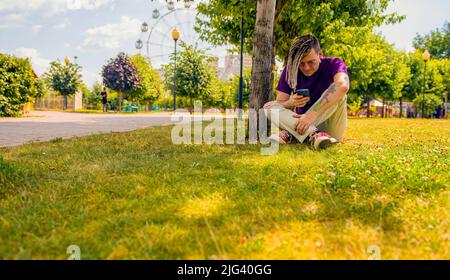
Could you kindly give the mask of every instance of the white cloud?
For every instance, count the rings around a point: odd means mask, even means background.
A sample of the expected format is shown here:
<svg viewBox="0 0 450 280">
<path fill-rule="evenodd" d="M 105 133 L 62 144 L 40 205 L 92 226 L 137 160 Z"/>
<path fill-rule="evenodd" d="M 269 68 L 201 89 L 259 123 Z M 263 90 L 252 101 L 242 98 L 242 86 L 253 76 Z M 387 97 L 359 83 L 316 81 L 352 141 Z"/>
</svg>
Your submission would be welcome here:
<svg viewBox="0 0 450 280">
<path fill-rule="evenodd" d="M 29 58 L 35 71 L 39 74 L 43 74 L 48 68 L 51 61 L 48 59 L 42 57 L 38 50 L 37 50 L 33 48 L 26 48 L 22 47 L 14 50 L 10 53 L 18 57 Z"/>
<path fill-rule="evenodd" d="M 33 25 L 31 28 L 34 33 L 39 33 L 41 31 L 42 27 L 42 25 Z"/>
<path fill-rule="evenodd" d="M 0 28 L 5 28 L 16 27 L 21 26 L 24 22 L 26 17 L 24 14 L 16 13 L 10 13 L 12 14 L 2 15 L 0 17 Z"/>
<path fill-rule="evenodd" d="M 397 0 L 390 3 L 386 13 L 396 12 L 401 15 L 406 15 L 406 19 L 400 23 L 393 25 L 384 25 L 380 28 L 377 28 L 377 31 L 381 31 L 388 41 L 394 43 L 398 49 L 409 51 L 412 47 L 412 42 L 417 33 L 422 34 L 443 26 L 444 22 L 449 20 L 450 2 L 447 0 L 435 0 L 431 1 L 415 0 Z"/>
<path fill-rule="evenodd" d="M 73 10 L 94 10 L 109 3 L 113 0 L 35 0 L 31 1 L 27 0 L 2 0 L 0 3 L 0 12 L 15 13 L 26 13 L 43 10 L 50 15 L 62 13 Z"/>
<path fill-rule="evenodd" d="M 85 37 L 81 48 L 90 47 L 98 47 L 112 49 L 118 49 L 123 41 L 128 43 L 138 37 L 140 33 L 140 28 L 141 22 L 139 19 L 122 16 L 119 23 L 112 24 L 108 24 L 88 29 L 84 33 Z"/>
<path fill-rule="evenodd" d="M 82 74 L 82 79 L 85 84 L 89 87 L 90 87 L 97 81 L 101 81 L 101 79 L 100 75 L 90 71 L 86 70 L 83 67 Z"/>
<path fill-rule="evenodd" d="M 29 58 L 32 64 L 34 70 L 40 75 L 44 74 L 48 69 L 50 65 L 51 60 L 44 58 L 39 51 L 33 48 L 27 48 L 21 47 L 23 48 L 18 48 L 9 53 L 17 57 Z M 87 86 L 91 86 L 97 81 L 101 81 L 100 75 L 85 69 L 83 66 L 82 71 L 82 77 L 83 81 Z"/>
<path fill-rule="evenodd" d="M 58 24 L 53 26 L 54 29 L 60 29 L 60 30 L 64 29 L 69 26 L 71 25 L 71 23 L 69 19 L 67 18 L 65 18 L 62 22 Z"/>
</svg>

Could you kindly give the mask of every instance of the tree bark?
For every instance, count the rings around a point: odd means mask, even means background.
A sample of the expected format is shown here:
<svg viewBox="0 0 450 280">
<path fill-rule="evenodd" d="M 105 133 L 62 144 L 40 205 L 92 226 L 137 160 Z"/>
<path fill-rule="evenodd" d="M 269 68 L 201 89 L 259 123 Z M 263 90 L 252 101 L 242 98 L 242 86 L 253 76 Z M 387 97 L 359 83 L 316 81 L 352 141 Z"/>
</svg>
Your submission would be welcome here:
<svg viewBox="0 0 450 280">
<path fill-rule="evenodd" d="M 400 97 L 400 113 L 399 118 L 402 118 L 402 97 Z"/>
<path fill-rule="evenodd" d="M 370 118 L 370 101 L 369 94 L 367 91 L 366 95 L 367 111 L 367 118 Z"/>
<path fill-rule="evenodd" d="M 265 103 L 269 101 L 273 90 L 272 69 L 272 45 L 276 0 L 257 0 L 257 9 L 256 20 L 253 43 L 253 54 L 251 87 L 250 102 L 250 108 L 254 109 L 257 111 L 262 108 Z"/>
<path fill-rule="evenodd" d="M 64 111 L 67 110 L 68 103 L 68 99 L 66 94 L 64 94 L 63 97 L 63 109 Z"/>
<path fill-rule="evenodd" d="M 444 113 L 445 119 L 448 119 L 448 112 L 447 107 L 448 97 L 447 93 L 445 93 L 444 100 Z"/>
</svg>

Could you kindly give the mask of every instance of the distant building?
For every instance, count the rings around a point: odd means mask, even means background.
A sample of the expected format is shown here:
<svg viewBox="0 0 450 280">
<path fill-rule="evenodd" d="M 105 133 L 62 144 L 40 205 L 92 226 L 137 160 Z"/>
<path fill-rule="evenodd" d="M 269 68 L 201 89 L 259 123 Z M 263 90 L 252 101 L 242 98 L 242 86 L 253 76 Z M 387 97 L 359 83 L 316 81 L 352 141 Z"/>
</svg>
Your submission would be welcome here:
<svg viewBox="0 0 450 280">
<path fill-rule="evenodd" d="M 240 55 L 238 54 L 228 54 L 225 58 L 225 64 L 224 68 L 219 68 L 218 75 L 219 79 L 226 80 L 230 78 L 235 75 L 239 75 L 240 73 Z M 252 56 L 248 54 L 244 54 L 243 59 L 243 67 L 244 69 L 251 68 L 252 66 Z"/>
<path fill-rule="evenodd" d="M 225 63 L 224 67 L 219 67 L 219 58 L 214 56 L 208 58 L 206 63 L 208 68 L 214 73 L 216 73 L 219 79 L 226 80 L 231 78 L 236 75 L 240 74 L 240 54 L 229 54 L 225 56 Z M 248 69 L 252 67 L 252 56 L 248 54 L 244 54 L 243 59 L 243 68 Z M 155 70 L 158 72 L 161 79 L 164 79 L 164 70 L 161 68 Z"/>
</svg>

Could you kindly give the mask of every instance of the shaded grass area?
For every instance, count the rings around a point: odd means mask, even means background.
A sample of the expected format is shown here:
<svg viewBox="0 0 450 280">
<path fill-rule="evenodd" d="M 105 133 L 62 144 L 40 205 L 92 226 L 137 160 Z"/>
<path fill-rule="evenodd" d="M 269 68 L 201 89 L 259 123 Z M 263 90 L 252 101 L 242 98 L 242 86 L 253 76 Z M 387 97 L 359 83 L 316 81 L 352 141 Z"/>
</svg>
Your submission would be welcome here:
<svg viewBox="0 0 450 280">
<path fill-rule="evenodd" d="M 439 120 L 379 120 L 350 119 L 345 143 L 317 153 L 302 145 L 283 145 L 275 156 L 261 156 L 259 145 L 171 145 L 171 127 L 157 127 L 130 132 L 106 134 L 45 143 L 32 144 L 0 150 L 0 259 L 66 259 L 66 247 L 72 244 L 79 245 L 82 259 L 366 259 L 370 257 L 367 248 L 372 245 L 379 246 L 382 259 L 448 259 L 450 255 L 449 215 L 450 211 L 449 173 L 450 122 Z"/>
</svg>

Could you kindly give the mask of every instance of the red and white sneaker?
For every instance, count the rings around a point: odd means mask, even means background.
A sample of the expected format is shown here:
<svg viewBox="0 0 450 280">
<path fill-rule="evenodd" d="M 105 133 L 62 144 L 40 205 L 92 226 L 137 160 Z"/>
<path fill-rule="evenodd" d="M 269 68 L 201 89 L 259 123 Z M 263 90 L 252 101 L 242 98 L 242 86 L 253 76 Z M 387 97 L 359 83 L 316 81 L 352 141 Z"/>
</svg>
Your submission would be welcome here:
<svg viewBox="0 0 450 280">
<path fill-rule="evenodd" d="M 334 138 L 328 134 L 323 132 L 318 131 L 314 131 L 309 137 L 309 142 L 315 150 L 318 150 L 325 149 L 339 142 Z"/>
<path fill-rule="evenodd" d="M 285 130 L 280 130 L 278 134 L 272 134 L 269 138 L 269 139 L 277 142 L 282 144 L 286 144 L 295 143 L 296 139 L 294 136 L 287 131 Z"/>
</svg>

